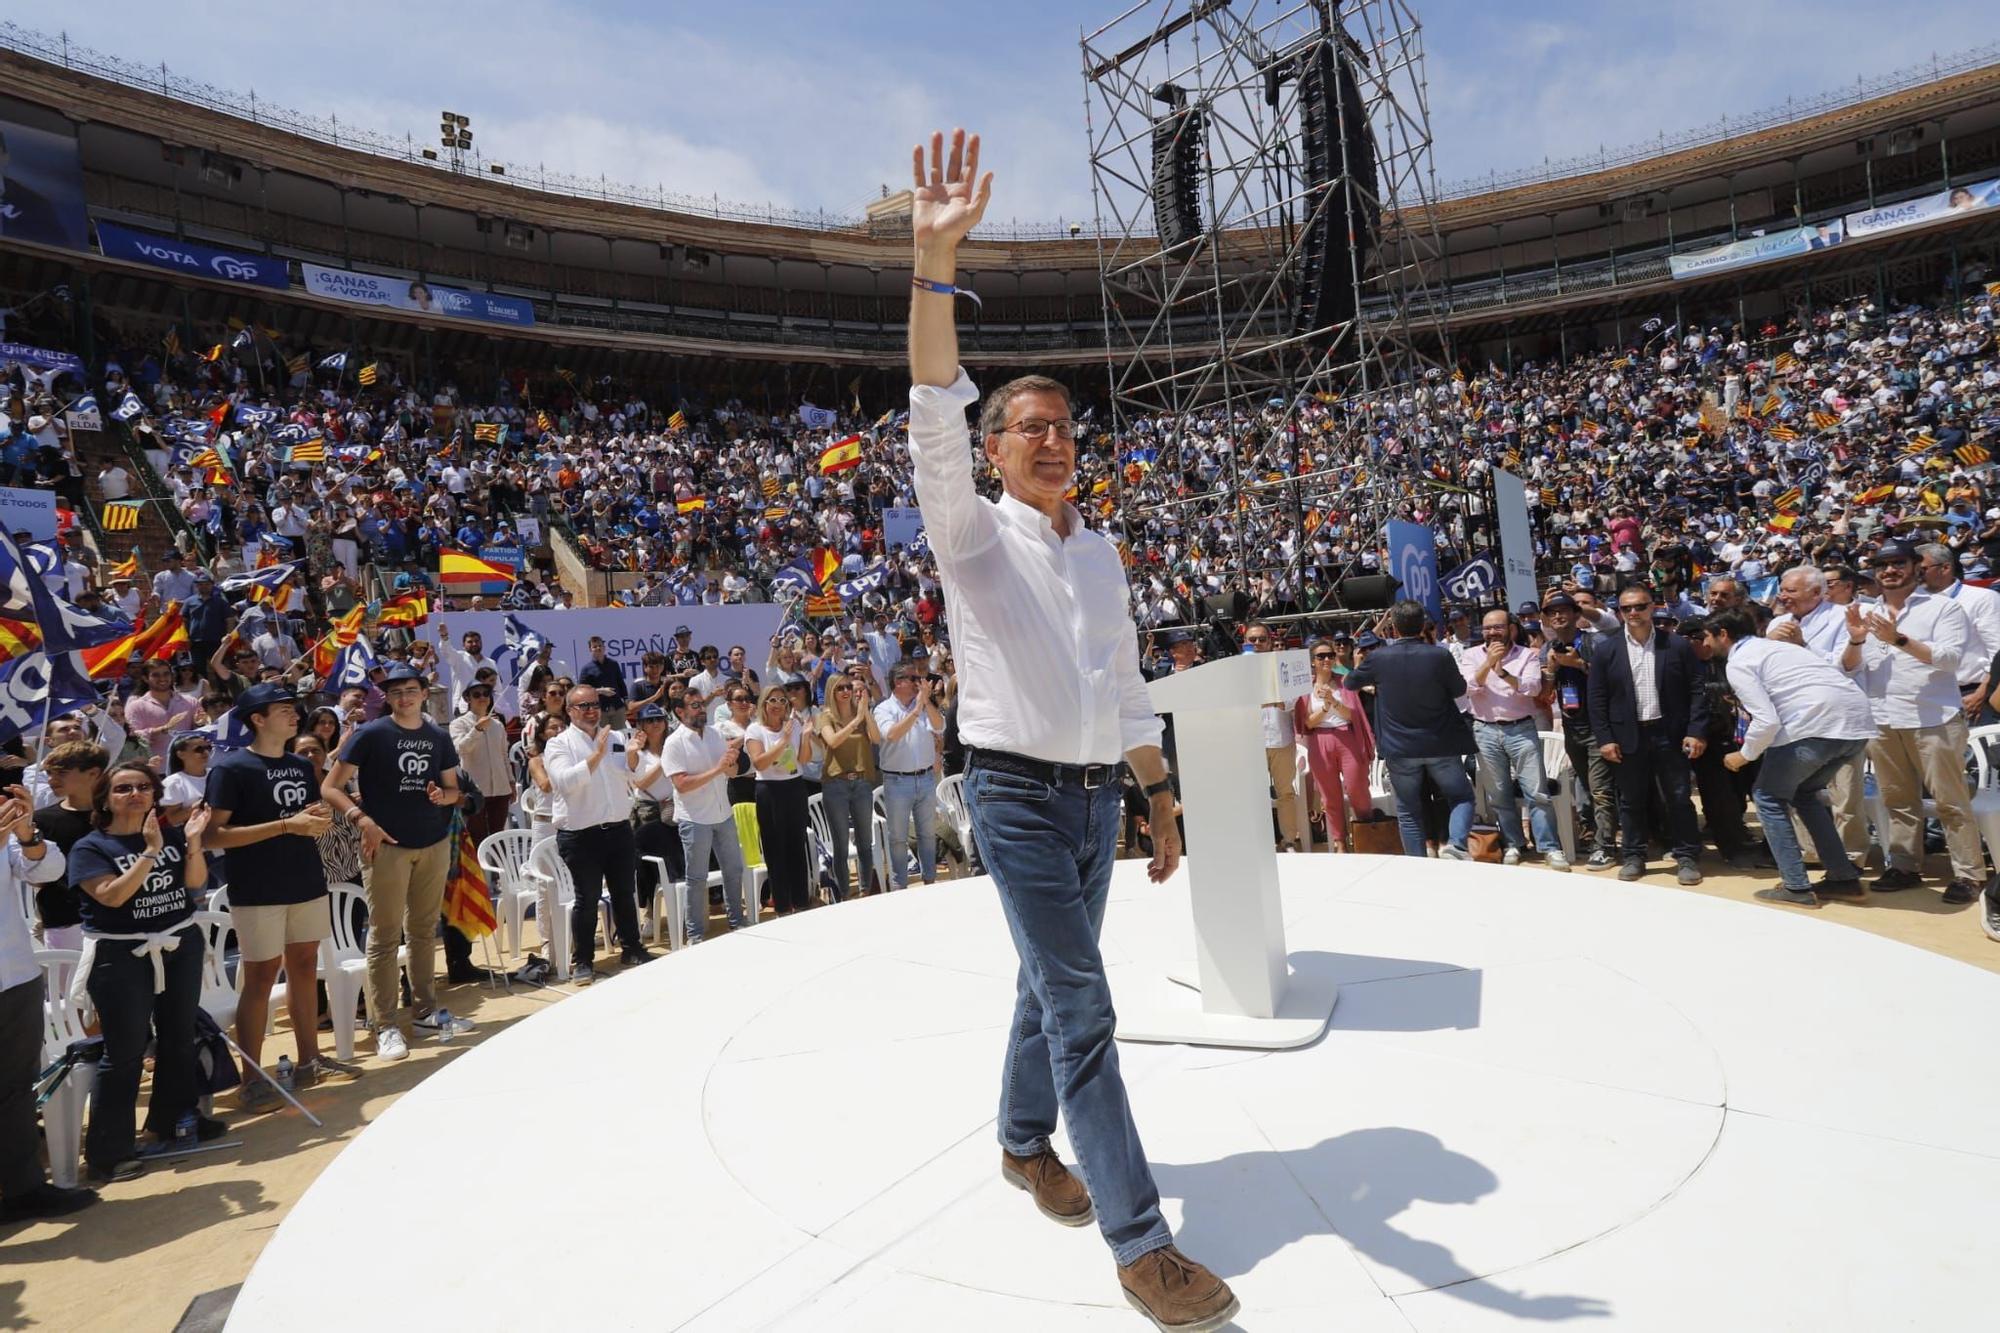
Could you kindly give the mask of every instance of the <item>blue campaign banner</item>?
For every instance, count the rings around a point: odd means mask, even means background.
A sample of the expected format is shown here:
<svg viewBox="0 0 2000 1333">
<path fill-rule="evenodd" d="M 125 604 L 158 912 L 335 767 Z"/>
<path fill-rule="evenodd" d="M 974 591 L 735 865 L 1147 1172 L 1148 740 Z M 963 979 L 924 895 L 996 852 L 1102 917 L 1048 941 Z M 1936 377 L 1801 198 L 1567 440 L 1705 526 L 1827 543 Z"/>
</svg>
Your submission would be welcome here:
<svg viewBox="0 0 2000 1333">
<path fill-rule="evenodd" d="M 478 548 L 477 556 L 486 562 L 511 568 L 517 575 L 527 566 L 523 547 L 517 545 L 507 546 L 487 544 Z M 503 595 L 513 584 L 505 582 L 489 582 L 476 585 L 476 592 L 489 595 Z M 457 591 L 467 591 L 462 585 Z"/>
<path fill-rule="evenodd" d="M 340 301 L 452 318 L 525 327 L 535 324 L 532 302 L 524 299 L 428 284 L 421 281 L 344 270 L 302 261 L 300 266 L 304 287 L 311 294 Z"/>
<path fill-rule="evenodd" d="M 1402 521 L 1391 521 L 1386 524 L 1385 536 L 1388 549 L 1388 573 L 1401 583 L 1397 597 L 1417 600 L 1424 604 L 1433 619 L 1442 624 L 1443 618 L 1435 539 L 1431 529 L 1423 525 Z"/>
<path fill-rule="evenodd" d="M 74 134 L 51 131 L 0 118 L 0 201 L 0 236 L 82 251 L 88 249 L 88 225 L 78 140 Z"/>
<path fill-rule="evenodd" d="M 0 342 L 0 369 L 16 361 L 35 369 L 42 370 L 59 368 L 79 375 L 83 374 L 84 366 L 81 358 L 71 353 L 9 342 Z"/>
<path fill-rule="evenodd" d="M 414 631 L 417 637 L 436 643 L 440 622 L 446 627 L 455 648 L 467 631 L 480 633 L 485 653 L 497 661 L 506 675 L 512 664 L 499 661 L 510 617 L 550 642 L 552 663 L 573 677 L 591 658 L 588 643 L 593 634 L 605 638 L 607 657 L 619 663 L 628 681 L 643 678 L 643 655 L 650 651 L 673 652 L 675 627 L 689 625 L 693 646 L 715 645 L 726 659 L 728 648 L 742 644 L 750 667 L 761 674 L 770 655 L 770 642 L 782 625 L 786 608 L 775 603 L 711 606 L 683 606 L 439 613 L 434 610 L 428 622 Z"/>
<path fill-rule="evenodd" d="M 100 220 L 97 225 L 99 248 L 106 258 L 130 260 L 170 269 L 191 276 L 216 278 L 282 290 L 290 286 L 286 261 L 279 257 L 250 255 L 130 229 Z"/>
</svg>

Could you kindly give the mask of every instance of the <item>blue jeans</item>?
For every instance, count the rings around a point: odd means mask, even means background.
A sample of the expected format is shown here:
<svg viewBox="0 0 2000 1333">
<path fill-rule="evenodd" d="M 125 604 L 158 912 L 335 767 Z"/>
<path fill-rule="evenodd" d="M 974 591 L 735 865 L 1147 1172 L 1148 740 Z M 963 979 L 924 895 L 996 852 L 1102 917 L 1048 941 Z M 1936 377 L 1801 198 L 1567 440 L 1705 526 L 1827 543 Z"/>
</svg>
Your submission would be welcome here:
<svg viewBox="0 0 2000 1333">
<path fill-rule="evenodd" d="M 1820 796 L 1847 764 L 1868 748 L 1865 740 L 1808 738 L 1771 747 L 1765 752 L 1752 796 L 1769 849 L 1779 868 L 1783 886 L 1797 891 L 1810 888 L 1802 853 L 1789 814 L 1795 811 L 1812 839 L 1828 880 L 1858 879 L 1860 872 L 1846 853 L 1830 806 Z"/>
<path fill-rule="evenodd" d="M 1522 845 L 1519 797 L 1525 795 L 1530 805 L 1530 823 L 1536 847 L 1543 851 L 1560 848 L 1544 769 L 1542 745 L 1534 718 L 1524 718 L 1507 722 L 1474 721 L 1474 731 L 1488 787 L 1488 794 L 1505 846 L 1517 848 Z"/>
<path fill-rule="evenodd" d="M 997 1136 L 1006 1152 L 1026 1158 L 1047 1149 L 1060 1111 L 1101 1231 L 1121 1267 L 1171 1242 L 1154 1181 L 1133 1121 L 1114 1041 L 1116 1019 L 1098 943 L 1114 861 L 1122 798 L 1116 782 L 1086 790 L 1078 779 L 1052 784 L 974 766 L 966 772 L 964 788 L 973 828 L 1020 958 L 1016 1003 L 1005 1056 Z"/>
<path fill-rule="evenodd" d="M 1399 829 L 1406 856 L 1422 857 L 1426 855 L 1423 797 L 1424 779 L 1428 777 L 1450 807 L 1448 830 L 1449 844 L 1465 851 L 1474 817 L 1474 793 L 1461 756 L 1434 756 L 1419 758 L 1387 758 L 1385 763 L 1396 799 Z"/>
<path fill-rule="evenodd" d="M 890 887 L 898 890 L 907 886 L 909 875 L 909 852 L 912 821 L 914 817 L 917 852 L 923 883 L 933 883 L 936 877 L 936 775 L 928 770 L 914 777 L 884 772 L 882 779 L 886 825 L 886 838 Z"/>
<path fill-rule="evenodd" d="M 732 929 L 743 929 L 742 888 L 745 864 L 734 818 L 714 824 L 706 824 L 684 819 L 678 821 L 687 871 L 684 917 L 689 942 L 700 942 L 704 938 L 709 905 L 708 882 L 711 853 L 722 874 L 725 913 Z"/>
<path fill-rule="evenodd" d="M 872 827 L 874 786 L 863 777 L 837 777 L 823 781 L 821 795 L 830 830 L 835 902 L 842 901 L 848 892 L 848 850 L 851 829 L 859 870 L 859 892 L 869 893 L 874 871 Z"/>
</svg>

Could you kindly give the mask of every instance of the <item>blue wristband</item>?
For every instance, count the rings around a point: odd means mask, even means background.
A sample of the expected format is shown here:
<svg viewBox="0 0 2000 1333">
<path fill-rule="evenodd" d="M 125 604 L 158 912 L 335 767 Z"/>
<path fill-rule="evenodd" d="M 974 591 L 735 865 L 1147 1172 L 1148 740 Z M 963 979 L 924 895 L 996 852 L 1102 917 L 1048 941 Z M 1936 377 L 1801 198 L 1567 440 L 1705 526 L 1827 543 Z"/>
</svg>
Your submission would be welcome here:
<svg viewBox="0 0 2000 1333">
<path fill-rule="evenodd" d="M 913 288 L 947 296 L 964 295 L 972 299 L 976 306 L 984 307 L 978 294 L 969 288 L 961 288 L 948 283 L 938 282 L 920 277 L 913 277 Z"/>
</svg>

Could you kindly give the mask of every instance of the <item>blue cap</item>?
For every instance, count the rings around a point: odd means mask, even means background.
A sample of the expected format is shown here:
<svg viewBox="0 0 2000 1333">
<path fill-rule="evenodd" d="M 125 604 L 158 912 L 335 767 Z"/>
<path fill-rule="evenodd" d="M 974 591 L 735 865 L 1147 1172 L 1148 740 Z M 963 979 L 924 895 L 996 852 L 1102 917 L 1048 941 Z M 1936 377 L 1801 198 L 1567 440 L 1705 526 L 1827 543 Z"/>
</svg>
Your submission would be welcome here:
<svg viewBox="0 0 2000 1333">
<path fill-rule="evenodd" d="M 663 721 L 671 718 L 668 710 L 655 703 L 648 703 L 637 710 L 635 716 L 637 721 L 643 722 L 659 720 Z"/>
<path fill-rule="evenodd" d="M 1165 631 L 1163 637 L 1164 644 L 1169 647 L 1193 641 L 1193 636 L 1184 628 L 1173 628 Z"/>
<path fill-rule="evenodd" d="M 232 710 L 235 716 L 246 721 L 252 715 L 280 703 L 288 703 L 298 708 L 300 702 L 293 690 L 288 686 L 278 683 L 260 683 L 249 688 L 237 701 Z"/>
<path fill-rule="evenodd" d="M 414 681 L 425 684 L 423 674 L 414 667 L 406 663 L 399 662 L 387 667 L 379 683 L 384 687 L 404 681 Z"/>
<path fill-rule="evenodd" d="M 1355 645 L 1358 650 L 1366 650 L 1381 647 L 1383 642 L 1378 636 L 1371 631 L 1365 631 L 1355 639 Z"/>
</svg>

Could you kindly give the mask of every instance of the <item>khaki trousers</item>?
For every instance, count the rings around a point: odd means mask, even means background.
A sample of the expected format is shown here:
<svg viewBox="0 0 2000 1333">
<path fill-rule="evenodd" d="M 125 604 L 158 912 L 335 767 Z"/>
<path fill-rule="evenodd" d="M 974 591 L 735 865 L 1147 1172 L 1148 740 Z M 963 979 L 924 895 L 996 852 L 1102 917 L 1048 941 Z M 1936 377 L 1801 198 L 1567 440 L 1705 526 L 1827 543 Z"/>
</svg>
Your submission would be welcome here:
<svg viewBox="0 0 2000 1333">
<path fill-rule="evenodd" d="M 409 848 L 383 843 L 375 856 L 366 888 L 369 911 L 369 934 L 367 942 L 367 999 L 371 1020 L 378 1029 L 391 1024 L 402 1026 L 407 1016 L 400 1004 L 398 949 L 406 937 L 409 951 L 408 971 L 415 1011 L 426 1012 L 435 1006 L 435 947 L 442 902 L 449 869 L 452 840 L 447 837 L 427 847 Z"/>
<path fill-rule="evenodd" d="M 1842 843 L 1849 857 L 1858 865 L 1865 863 L 1869 846 L 1869 834 L 1863 775 L 1865 756 L 1859 756 L 1843 768 L 1825 790 Z"/>
<path fill-rule="evenodd" d="M 1281 840 L 1288 845 L 1304 845 L 1299 825 L 1295 788 L 1297 753 L 1295 746 L 1266 747 L 1267 765 L 1271 786 L 1275 796 L 1277 817 Z"/>
<path fill-rule="evenodd" d="M 1886 805 L 1889 825 L 1889 864 L 1894 869 L 1921 872 L 1923 825 L 1922 796 L 1926 787 L 1931 793 L 1944 831 L 1954 879 L 1984 884 L 1984 859 L 1979 832 L 1970 811 L 1970 796 L 1963 764 L 1969 726 L 1962 716 L 1936 727 L 1904 729 L 1884 728 L 1868 747 L 1879 790 Z"/>
</svg>

